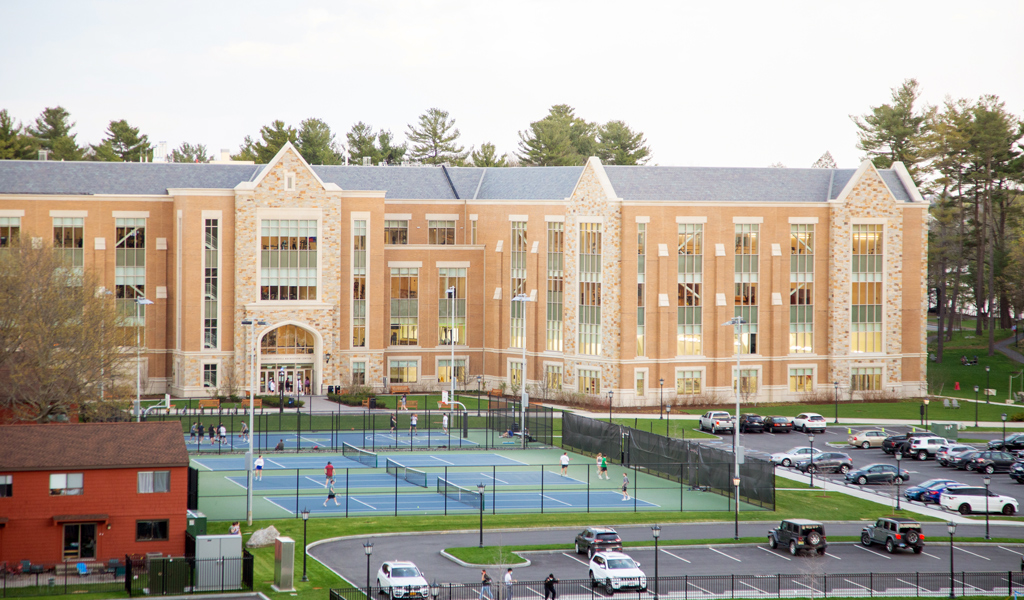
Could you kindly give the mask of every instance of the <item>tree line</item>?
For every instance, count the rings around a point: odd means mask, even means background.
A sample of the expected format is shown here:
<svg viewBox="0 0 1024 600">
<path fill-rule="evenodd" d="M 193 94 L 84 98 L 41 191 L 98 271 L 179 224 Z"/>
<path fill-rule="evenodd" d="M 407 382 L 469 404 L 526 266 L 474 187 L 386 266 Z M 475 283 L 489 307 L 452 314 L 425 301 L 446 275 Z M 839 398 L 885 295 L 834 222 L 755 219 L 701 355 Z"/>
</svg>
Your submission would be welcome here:
<svg viewBox="0 0 1024 600">
<path fill-rule="evenodd" d="M 341 144 L 327 121 L 316 118 L 305 119 L 295 127 L 277 119 L 261 127 L 255 136 L 246 136 L 233 159 L 267 164 L 286 142 L 291 142 L 309 164 L 324 165 L 356 164 L 393 165 L 408 162 L 436 165 L 491 167 L 582 165 L 589 156 L 598 156 L 605 164 L 642 165 L 650 159 L 651 151 L 642 132 L 635 132 L 622 120 L 612 120 L 602 125 L 577 116 L 569 105 L 554 105 L 547 115 L 520 132 L 517 152 L 499 155 L 494 144 L 487 142 L 466 149 L 453 116 L 439 108 L 430 108 L 407 127 L 404 140 L 400 144 L 390 130 L 378 130 L 363 121 L 356 122 L 345 135 Z M 31 124 L 16 122 L 6 109 L 0 110 L 0 160 L 35 160 L 43 149 L 50 160 L 81 160 L 138 162 L 152 160 L 154 147 L 147 136 L 123 119 L 111 121 L 100 144 L 79 145 L 69 111 L 60 106 L 45 109 Z M 170 162 L 209 162 L 211 158 L 205 145 L 185 142 L 170 152 Z"/>
<path fill-rule="evenodd" d="M 902 161 L 930 202 L 928 287 L 938 324 L 937 360 L 942 361 L 943 343 L 952 339 L 952 322 L 971 312 L 976 312 L 975 335 L 987 335 L 989 356 L 995 352 L 995 329 L 1009 329 L 1024 310 L 1024 222 L 1022 218 L 1024 175 L 1024 124 L 996 95 L 984 95 L 975 100 L 949 97 L 939 106 L 921 105 L 918 81 L 908 79 L 892 90 L 890 101 L 872 108 L 862 116 L 851 116 L 858 129 L 858 146 L 877 167 L 888 168 L 896 161 Z"/>
</svg>

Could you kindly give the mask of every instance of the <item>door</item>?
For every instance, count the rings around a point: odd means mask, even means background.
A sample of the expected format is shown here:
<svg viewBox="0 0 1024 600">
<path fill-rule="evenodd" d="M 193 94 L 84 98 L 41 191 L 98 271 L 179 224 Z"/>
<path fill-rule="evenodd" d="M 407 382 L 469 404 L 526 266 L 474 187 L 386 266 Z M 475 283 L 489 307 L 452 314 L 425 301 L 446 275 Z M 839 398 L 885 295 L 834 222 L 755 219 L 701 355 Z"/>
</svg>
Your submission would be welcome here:
<svg viewBox="0 0 1024 600">
<path fill-rule="evenodd" d="M 64 524 L 63 553 L 64 560 L 70 561 L 96 558 L 96 523 L 83 523 L 81 524 Z"/>
</svg>

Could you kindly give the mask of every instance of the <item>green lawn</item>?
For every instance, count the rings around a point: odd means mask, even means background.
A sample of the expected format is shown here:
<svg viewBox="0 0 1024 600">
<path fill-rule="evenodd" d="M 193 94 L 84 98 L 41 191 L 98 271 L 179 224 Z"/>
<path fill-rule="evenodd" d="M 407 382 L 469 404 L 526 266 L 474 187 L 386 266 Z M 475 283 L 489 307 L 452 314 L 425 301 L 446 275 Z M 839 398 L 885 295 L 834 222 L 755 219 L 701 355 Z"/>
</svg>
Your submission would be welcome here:
<svg viewBox="0 0 1024 600">
<path fill-rule="evenodd" d="M 953 339 L 944 344 L 943 363 L 929 362 L 929 385 L 930 393 L 965 398 L 973 398 L 975 384 L 983 390 L 987 387 L 998 390 L 995 399 L 1003 402 L 1009 395 L 1009 376 L 1021 371 L 1024 365 L 1013 361 L 998 351 L 993 356 L 988 356 L 988 334 L 976 335 L 973 330 L 954 332 Z M 996 330 L 995 335 L 996 341 L 1014 337 L 1011 330 Z M 965 366 L 960 363 L 963 356 L 973 359 L 976 355 L 980 364 L 972 366 Z M 1014 391 L 1021 391 L 1021 377 L 1014 379 Z M 933 341 L 928 346 L 929 354 L 937 352 L 937 343 Z M 961 390 L 954 390 L 958 381 L 960 385 Z M 991 367 L 990 372 L 986 373 L 985 366 Z"/>
<path fill-rule="evenodd" d="M 624 426 L 661 435 L 666 435 L 666 425 L 668 429 L 668 437 L 679 439 L 716 439 L 721 437 L 699 431 L 697 422 L 692 420 L 668 420 L 655 418 L 613 418 L 613 423 Z M 600 419 L 606 422 L 608 419 Z"/>
</svg>

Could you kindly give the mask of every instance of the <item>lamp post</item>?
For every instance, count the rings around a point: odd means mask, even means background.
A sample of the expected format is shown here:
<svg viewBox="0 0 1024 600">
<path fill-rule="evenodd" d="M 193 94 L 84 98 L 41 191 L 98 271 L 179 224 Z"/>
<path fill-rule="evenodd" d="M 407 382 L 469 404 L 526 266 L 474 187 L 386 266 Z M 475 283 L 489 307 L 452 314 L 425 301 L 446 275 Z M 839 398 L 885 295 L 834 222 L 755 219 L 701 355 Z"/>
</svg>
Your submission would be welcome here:
<svg viewBox="0 0 1024 600">
<path fill-rule="evenodd" d="M 279 368 L 278 376 L 279 376 L 278 382 L 279 394 L 279 415 L 283 413 L 284 399 L 283 401 L 284 393 L 285 381 L 286 372 L 283 366 Z"/>
<path fill-rule="evenodd" d="M 986 497 L 986 512 L 985 510 L 986 526 L 985 539 L 990 541 L 989 518 L 989 487 L 991 483 L 991 477 L 987 475 L 982 479 L 985 487 Z"/>
<path fill-rule="evenodd" d="M 526 420 L 526 411 L 528 403 L 528 397 L 526 389 L 527 373 L 526 355 L 527 351 L 526 302 L 532 302 L 531 298 L 526 294 L 521 293 L 516 295 L 512 300 L 514 302 L 523 302 L 522 309 L 523 335 L 522 341 L 523 351 L 521 381 L 521 406 L 520 404 L 521 419 L 522 448 L 527 449 Z"/>
<path fill-rule="evenodd" d="M 659 525 L 655 524 L 652 528 L 652 533 L 655 544 L 655 563 L 654 594 L 655 600 L 658 598 L 658 585 L 659 581 L 658 566 L 658 553 L 659 555 L 658 545 L 661 529 Z"/>
<path fill-rule="evenodd" d="M 612 404 L 613 394 L 611 390 L 610 389 L 607 393 L 609 406 L 609 424 L 612 424 Z"/>
<path fill-rule="evenodd" d="M 433 600 L 437 600 L 440 591 L 440 587 L 437 583 L 435 578 L 430 585 L 430 593 Z"/>
<path fill-rule="evenodd" d="M 370 587 L 370 560 L 373 550 L 373 544 L 368 539 L 363 545 L 367 561 L 366 562 L 366 586 L 367 590 L 366 594 L 366 598 L 371 598 Z"/>
<path fill-rule="evenodd" d="M 478 410 L 478 417 L 482 416 L 481 415 L 480 408 L 482 393 L 482 379 L 481 375 L 477 375 L 478 389 L 478 394 L 477 398 Z"/>
<path fill-rule="evenodd" d="M 246 458 L 247 470 L 247 524 L 252 526 L 253 480 L 253 439 L 255 435 L 254 427 L 254 399 L 256 383 L 257 358 L 255 333 L 253 329 L 255 325 L 266 326 L 267 322 L 260 320 L 242 319 L 241 325 L 249 327 L 252 340 L 252 368 L 250 377 L 249 398 L 249 421 L 248 450 Z"/>
<path fill-rule="evenodd" d="M 100 383 L 100 399 L 102 403 L 105 398 L 104 382 L 105 376 L 105 371 L 106 357 L 101 363 Z M 114 293 L 104 287 L 101 287 L 97 294 L 102 299 L 114 296 Z M 104 327 L 105 318 L 100 320 L 101 328 L 101 341 L 105 340 Z M 1011 384 L 1011 396 L 1012 394 L 1012 382 Z"/>
<path fill-rule="evenodd" d="M 814 439 L 814 435 L 810 434 L 808 438 L 810 445 L 810 464 L 808 470 L 810 477 L 810 486 L 813 490 L 814 485 L 813 482 L 813 478 L 815 470 L 814 463 L 814 450 L 813 445 Z"/>
<path fill-rule="evenodd" d="M 306 558 L 308 554 L 307 541 L 307 528 L 310 512 L 308 507 L 302 510 L 301 514 L 303 522 L 303 544 L 304 548 L 303 559 L 303 572 L 301 582 L 308 582 L 307 571 L 307 563 Z"/>
<path fill-rule="evenodd" d="M 901 460 L 903 456 L 902 452 L 898 450 L 895 454 L 895 456 L 897 463 L 897 473 L 895 478 L 897 485 L 896 506 L 896 510 L 900 510 L 901 508 L 900 490 L 901 484 L 901 467 L 900 469 Z"/>
<path fill-rule="evenodd" d="M 669 429 L 670 423 L 670 414 L 671 406 L 667 406 L 669 407 L 666 407 L 666 438 L 670 437 Z"/>
<path fill-rule="evenodd" d="M 142 319 L 140 306 L 147 305 L 152 305 L 154 302 L 144 297 L 138 297 L 135 299 L 136 307 L 137 350 L 137 396 L 135 404 L 135 412 L 137 422 L 141 420 L 141 328 Z"/>
<path fill-rule="evenodd" d="M 484 500 L 484 495 L 486 486 L 482 483 L 478 483 L 477 487 L 480 495 L 480 504 L 479 537 L 479 543 L 478 547 L 483 549 L 483 522 Z"/>
<path fill-rule="evenodd" d="M 1002 449 L 1006 450 L 1006 428 L 1007 414 L 1003 412 L 1001 416 L 1002 424 Z"/>
<path fill-rule="evenodd" d="M 985 365 L 986 377 L 986 403 L 988 404 L 990 400 L 990 396 L 988 394 L 987 390 L 990 389 L 990 369 L 991 369 L 990 365 Z"/>
<path fill-rule="evenodd" d="M 455 369 L 454 348 L 457 336 L 457 331 L 455 327 L 455 308 L 456 290 L 455 286 L 450 286 L 447 290 L 450 306 L 450 312 L 451 318 L 449 332 L 449 343 L 451 351 L 449 376 L 451 381 L 451 388 L 449 400 L 453 403 L 455 402 Z M 451 413 L 451 407 L 454 404 L 449 404 L 449 413 Z"/>
<path fill-rule="evenodd" d="M 738 525 L 739 501 L 739 494 L 740 478 L 737 476 L 732 479 L 734 489 L 735 499 L 734 506 L 735 510 L 734 515 L 734 540 L 739 540 Z"/>
<path fill-rule="evenodd" d="M 924 409 L 924 426 L 927 430 L 928 424 L 928 406 L 931 401 L 927 398 L 923 399 Z"/>
<path fill-rule="evenodd" d="M 954 564 L 954 536 L 956 528 L 956 523 L 951 521 L 947 523 L 947 528 L 950 538 L 950 585 L 949 598 L 955 598 Z"/>
<path fill-rule="evenodd" d="M 737 540 L 738 538 L 738 499 L 740 470 L 739 463 L 740 435 L 739 427 L 740 419 L 740 397 L 741 375 L 740 362 L 742 346 L 740 337 L 741 333 L 741 325 L 747 323 L 741 316 L 737 316 L 722 324 L 722 326 L 733 326 L 736 338 L 736 354 L 735 417 L 733 432 L 734 478 L 736 497 Z"/>
<path fill-rule="evenodd" d="M 975 385 L 974 390 L 976 398 L 975 407 L 975 427 L 979 427 L 978 418 L 978 400 L 979 386 Z"/>
<path fill-rule="evenodd" d="M 659 419 L 663 418 L 664 407 L 663 396 L 663 389 L 664 379 L 660 377 L 659 382 L 659 392 L 660 402 L 659 415 Z"/>
<path fill-rule="evenodd" d="M 839 382 L 835 380 L 834 384 L 834 388 L 835 392 L 834 396 L 835 402 L 835 416 L 834 423 L 838 425 L 838 409 L 839 387 Z"/>
</svg>

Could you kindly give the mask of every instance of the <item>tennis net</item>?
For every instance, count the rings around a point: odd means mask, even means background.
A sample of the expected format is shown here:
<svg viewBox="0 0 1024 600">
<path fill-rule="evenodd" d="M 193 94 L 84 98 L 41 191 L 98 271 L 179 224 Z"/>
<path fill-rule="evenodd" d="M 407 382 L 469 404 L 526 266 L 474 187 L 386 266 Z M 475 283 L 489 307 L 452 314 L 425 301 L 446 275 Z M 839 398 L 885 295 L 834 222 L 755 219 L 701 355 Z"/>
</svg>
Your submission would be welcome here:
<svg viewBox="0 0 1024 600">
<path fill-rule="evenodd" d="M 452 500 L 462 503 L 482 511 L 484 507 L 483 495 L 479 492 L 467 489 L 452 483 L 441 477 L 437 478 L 437 493 L 441 494 Z"/>
<path fill-rule="evenodd" d="M 386 461 L 386 470 L 388 474 L 423 488 L 427 488 L 427 474 L 422 471 L 402 465 L 388 458 Z"/>
<path fill-rule="evenodd" d="M 345 457 L 356 461 L 368 467 L 377 468 L 377 454 L 357 447 L 344 442 L 342 444 L 342 453 Z"/>
</svg>

